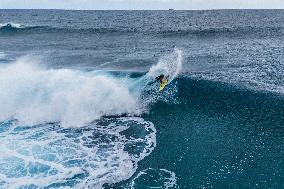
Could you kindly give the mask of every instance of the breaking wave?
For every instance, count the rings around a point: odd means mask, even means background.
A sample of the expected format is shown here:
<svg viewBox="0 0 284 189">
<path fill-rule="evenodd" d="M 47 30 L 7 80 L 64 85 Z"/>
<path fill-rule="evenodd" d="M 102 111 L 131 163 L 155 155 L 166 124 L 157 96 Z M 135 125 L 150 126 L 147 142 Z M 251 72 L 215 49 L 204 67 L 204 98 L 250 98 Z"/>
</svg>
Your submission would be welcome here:
<svg viewBox="0 0 284 189">
<path fill-rule="evenodd" d="M 0 25 L 0 32 L 9 33 L 84 33 L 89 34 L 93 33 L 104 34 L 111 34 L 113 33 L 120 34 L 139 33 L 149 35 L 164 35 L 168 36 L 185 35 L 208 36 L 213 35 L 227 36 L 228 35 L 232 36 L 247 35 L 252 35 L 250 34 L 259 35 L 284 35 L 284 28 L 280 26 L 259 27 L 255 26 L 246 26 L 238 27 L 240 26 L 225 27 L 219 28 L 221 27 L 195 27 L 193 26 L 189 28 L 183 29 L 171 29 L 149 28 L 140 28 L 134 27 L 122 28 L 102 27 L 98 28 L 92 27 L 77 28 L 73 28 L 65 26 L 60 26 L 56 27 L 52 26 L 29 26 L 21 24 L 15 23 L 5 23 Z"/>
<path fill-rule="evenodd" d="M 161 72 L 172 75 L 171 81 L 181 72 L 182 53 L 178 48 L 171 53 L 164 57 L 154 66 L 150 70 L 146 75 L 134 78 L 128 75 L 124 76 L 118 76 L 105 71 L 95 71 L 89 72 L 67 69 L 50 69 L 43 67 L 32 57 L 22 57 L 13 63 L 0 66 L 0 154 L 0 187 L 7 188 L 58 188 L 63 187 L 90 188 L 101 188 L 107 185 L 111 185 L 128 179 L 135 174 L 138 162 L 150 154 L 156 146 L 156 132 L 154 124 L 139 117 L 147 108 L 150 103 L 155 103 L 161 95 L 158 91 L 158 83 L 153 83 L 155 75 Z M 150 169 L 144 172 L 162 176 L 159 181 L 162 186 L 172 187 L 175 183 L 175 174 L 164 170 L 154 171 Z M 136 184 L 144 174 L 134 178 Z M 173 89 L 174 85 L 167 88 L 164 93 Z"/>
<path fill-rule="evenodd" d="M 56 70 L 50 69 L 44 69 L 33 63 L 31 59 L 27 58 L 23 58 L 14 63 L 0 68 L 0 82 L 1 98 L 0 96 L 1 107 L 0 120 L 5 120 L 10 118 L 14 118 L 24 124 L 37 124 L 45 122 L 56 122 L 60 121 L 63 126 L 81 126 L 86 124 L 105 115 L 114 115 L 126 113 L 131 114 L 138 114 L 139 110 L 136 97 L 130 94 L 125 82 L 113 79 L 103 74 L 87 73 L 65 69 Z"/>
</svg>

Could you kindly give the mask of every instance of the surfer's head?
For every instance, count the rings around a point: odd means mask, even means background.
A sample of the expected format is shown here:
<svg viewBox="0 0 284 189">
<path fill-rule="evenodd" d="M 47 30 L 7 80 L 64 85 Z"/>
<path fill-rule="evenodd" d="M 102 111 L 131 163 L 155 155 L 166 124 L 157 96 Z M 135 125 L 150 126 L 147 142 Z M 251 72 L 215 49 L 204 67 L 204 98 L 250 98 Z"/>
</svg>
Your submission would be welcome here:
<svg viewBox="0 0 284 189">
<path fill-rule="evenodd" d="M 162 74 L 156 77 L 157 82 L 158 81 L 161 81 L 164 77 L 164 75 Z"/>
</svg>

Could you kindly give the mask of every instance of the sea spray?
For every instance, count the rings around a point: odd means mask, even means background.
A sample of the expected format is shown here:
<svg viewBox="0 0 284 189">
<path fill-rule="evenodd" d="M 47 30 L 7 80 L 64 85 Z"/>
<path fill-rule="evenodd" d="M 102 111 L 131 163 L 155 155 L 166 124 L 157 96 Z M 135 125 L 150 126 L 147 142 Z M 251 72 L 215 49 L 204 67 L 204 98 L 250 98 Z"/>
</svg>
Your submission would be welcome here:
<svg viewBox="0 0 284 189">
<path fill-rule="evenodd" d="M 119 182 L 130 178 L 135 172 L 137 168 L 137 163 L 152 152 L 156 145 L 156 131 L 153 124 L 140 118 L 113 118 L 109 119 L 101 119 L 86 126 L 78 128 L 63 128 L 59 125 L 53 123 L 30 126 L 19 125 L 16 121 L 12 121 L 0 122 L 0 188 L 79 188 L 88 188 L 101 189 L 104 184 L 110 184 Z"/>
<path fill-rule="evenodd" d="M 0 101 L 1 107 L 0 120 L 5 120 L 11 118 L 16 119 L 24 124 L 37 124 L 45 122 L 60 122 L 64 127 L 73 126 L 82 126 L 105 115 L 114 115 L 126 113 L 133 114 L 138 114 L 137 103 L 136 97 L 130 94 L 128 88 L 124 83 L 107 76 L 88 73 L 67 69 L 44 69 L 34 63 L 32 59 L 28 58 L 21 58 L 14 63 L 0 68 Z"/>
<path fill-rule="evenodd" d="M 177 84 L 174 80 L 181 74 L 183 63 L 183 51 L 175 47 L 173 51 L 161 57 L 157 64 L 154 64 L 150 69 L 148 73 L 136 81 L 134 85 L 140 85 L 139 91 L 142 107 L 146 109 L 152 104 L 154 104 L 159 101 L 162 101 L 168 103 L 172 103 L 176 104 L 179 103 L 177 98 L 178 90 Z M 155 81 L 155 77 L 160 76 L 158 75 L 162 74 L 169 77 L 169 82 L 165 89 L 161 93 L 159 90 L 159 83 Z"/>
<path fill-rule="evenodd" d="M 174 51 L 171 53 L 167 54 L 164 56 L 160 58 L 159 62 L 151 67 L 147 75 L 150 77 L 154 78 L 159 75 L 162 74 L 166 75 L 164 76 L 169 76 L 169 82 L 170 82 L 177 77 L 180 73 L 182 69 L 183 57 L 182 51 L 179 49 L 175 47 Z"/>
</svg>

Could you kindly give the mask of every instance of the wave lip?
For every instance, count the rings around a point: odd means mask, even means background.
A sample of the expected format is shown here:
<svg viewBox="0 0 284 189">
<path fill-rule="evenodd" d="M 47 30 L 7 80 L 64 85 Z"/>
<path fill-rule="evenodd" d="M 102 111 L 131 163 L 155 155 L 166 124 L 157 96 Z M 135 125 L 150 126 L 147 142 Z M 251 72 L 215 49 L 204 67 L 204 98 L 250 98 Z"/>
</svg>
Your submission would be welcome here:
<svg viewBox="0 0 284 189">
<path fill-rule="evenodd" d="M 23 25 L 15 23 L 6 23 L 4 24 L 0 24 L 0 31 L 3 32 L 11 32 L 20 30 L 29 28 L 31 27 L 27 27 Z"/>
<path fill-rule="evenodd" d="M 5 58 L 6 54 L 4 52 L 0 52 L 0 60 L 4 58 Z"/>
<path fill-rule="evenodd" d="M 188 35 L 205 36 L 218 35 L 223 36 L 221 35 L 228 36 L 226 35 L 234 36 L 245 35 L 249 35 L 251 34 L 264 36 L 271 35 L 284 35 L 284 27 L 280 26 L 261 27 L 249 26 L 244 26 L 240 27 L 236 26 L 235 27 L 231 26 L 233 27 L 210 27 L 208 28 L 194 27 L 186 29 L 166 30 L 162 30 L 156 33 L 167 36 L 180 35 Z"/>
<path fill-rule="evenodd" d="M 166 188 L 164 189 L 173 188 L 178 188 L 176 175 L 174 172 L 164 169 L 157 169 L 149 168 L 139 172 L 132 180 L 131 183 L 131 188 L 141 188 L 145 187 L 145 185 L 149 186 L 149 188 Z"/>
<path fill-rule="evenodd" d="M 47 26 L 28 26 L 16 23 L 6 23 L 4 24 L 0 24 L 0 32 L 3 33 L 17 33 L 29 31 L 29 32 L 48 31 L 48 30 L 52 29 Z"/>
<path fill-rule="evenodd" d="M 15 32 L 19 33 L 23 33 L 27 32 L 32 33 L 40 33 L 38 32 L 45 33 L 93 33 L 99 33 L 103 34 L 112 33 L 131 33 L 138 32 L 138 30 L 129 28 L 124 29 L 116 28 L 95 28 L 97 27 L 91 28 L 72 28 L 64 27 L 44 26 L 28 26 L 16 23 L 3 23 L 5 24 L 0 24 L 0 32 L 11 33 Z"/>
</svg>

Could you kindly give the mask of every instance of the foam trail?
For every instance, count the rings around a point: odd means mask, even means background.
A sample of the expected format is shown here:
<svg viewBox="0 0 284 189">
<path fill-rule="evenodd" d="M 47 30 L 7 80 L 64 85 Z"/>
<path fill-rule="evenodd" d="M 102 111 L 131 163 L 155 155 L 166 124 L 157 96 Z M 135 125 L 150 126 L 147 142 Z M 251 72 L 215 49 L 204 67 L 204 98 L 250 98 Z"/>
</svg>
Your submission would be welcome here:
<svg viewBox="0 0 284 189">
<path fill-rule="evenodd" d="M 51 69 L 44 69 L 33 63 L 32 59 L 26 57 L 20 59 L 15 63 L 0 67 L 0 120 L 6 120 L 13 117 L 22 123 L 32 125 L 45 122 L 60 122 L 64 126 L 82 126 L 105 115 L 130 114 L 139 114 L 139 108 L 136 97 L 130 93 L 125 83 L 105 75 L 64 69 L 55 70 Z"/>
<path fill-rule="evenodd" d="M 171 82 L 181 73 L 183 61 L 183 55 L 181 50 L 177 48 L 175 48 L 173 52 L 169 54 L 166 55 L 160 59 L 158 63 L 152 66 L 147 74 L 139 79 L 133 82 L 130 86 L 131 90 L 132 89 L 138 86 L 139 86 L 139 90 L 140 89 L 150 88 L 154 86 L 152 82 L 156 80 L 154 79 L 161 74 L 168 75 L 169 77 L 169 83 Z M 151 86 L 148 85 L 150 84 Z"/>
<path fill-rule="evenodd" d="M 140 118 L 101 118 L 106 115 L 141 114 L 148 105 L 156 100 L 154 88 L 157 92 L 156 86 L 150 84 L 160 72 L 171 75 L 171 81 L 180 73 L 182 62 L 181 52 L 176 48 L 174 52 L 164 57 L 144 76 L 137 80 L 126 77 L 120 78 L 115 77 L 105 72 L 85 72 L 66 69 L 47 69 L 40 66 L 34 58 L 24 57 L 11 64 L 5 64 L 0 67 L 0 150 L 0 186 L 13 188 L 30 187 L 54 187 L 101 188 L 106 183 L 110 184 L 119 182 L 130 178 L 136 171 L 138 162 L 150 154 L 156 145 L 156 131 L 153 124 Z M 160 179 L 163 186 L 175 186 L 175 176 L 159 169 L 158 174 L 164 176 Z M 130 89 L 134 85 L 137 89 Z M 62 127 L 76 127 L 63 129 Z"/>
</svg>

